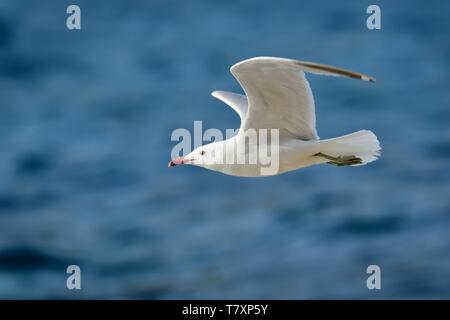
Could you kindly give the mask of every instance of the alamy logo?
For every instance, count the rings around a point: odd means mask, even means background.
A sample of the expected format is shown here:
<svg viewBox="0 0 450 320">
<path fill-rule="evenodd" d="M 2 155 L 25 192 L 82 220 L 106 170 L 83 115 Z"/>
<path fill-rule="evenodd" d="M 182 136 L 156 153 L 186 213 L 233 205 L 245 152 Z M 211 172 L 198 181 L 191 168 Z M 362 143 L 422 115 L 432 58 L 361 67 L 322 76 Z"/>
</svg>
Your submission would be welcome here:
<svg viewBox="0 0 450 320">
<path fill-rule="evenodd" d="M 77 5 L 69 5 L 67 8 L 66 13 L 71 15 L 69 16 L 68 16 L 66 21 L 66 25 L 69 30 L 75 30 L 73 29 L 80 30 L 81 28 L 81 10 L 79 6 Z"/>
<path fill-rule="evenodd" d="M 377 5 L 371 5 L 367 8 L 366 13 L 371 15 L 366 19 L 366 25 L 369 30 L 374 30 L 374 29 L 378 30 L 381 29 L 381 10 L 379 6 Z"/>
<path fill-rule="evenodd" d="M 67 267 L 66 273 L 71 275 L 67 278 L 66 285 L 69 290 L 73 290 L 75 289 L 80 290 L 81 288 L 81 270 L 79 266 L 77 265 L 71 265 Z"/>
<path fill-rule="evenodd" d="M 380 290 L 381 288 L 381 270 L 379 266 L 377 265 L 371 265 L 367 267 L 366 273 L 371 275 L 367 278 L 366 286 L 367 285 L 368 290 L 373 290 L 375 289 Z"/>
<path fill-rule="evenodd" d="M 184 163 L 202 166 L 245 165 L 257 165 L 260 169 L 261 175 L 272 175 L 277 173 L 279 169 L 279 129 L 255 129 L 251 128 L 241 131 L 238 129 L 226 129 L 225 138 L 219 129 L 211 128 L 203 132 L 202 121 L 194 121 L 193 138 L 189 129 L 181 128 L 175 129 L 171 135 L 171 141 L 179 141 L 172 149 L 171 159 L 176 159 L 190 154 L 189 158 L 184 157 Z M 203 141 L 209 143 L 205 145 L 201 149 Z"/>
</svg>

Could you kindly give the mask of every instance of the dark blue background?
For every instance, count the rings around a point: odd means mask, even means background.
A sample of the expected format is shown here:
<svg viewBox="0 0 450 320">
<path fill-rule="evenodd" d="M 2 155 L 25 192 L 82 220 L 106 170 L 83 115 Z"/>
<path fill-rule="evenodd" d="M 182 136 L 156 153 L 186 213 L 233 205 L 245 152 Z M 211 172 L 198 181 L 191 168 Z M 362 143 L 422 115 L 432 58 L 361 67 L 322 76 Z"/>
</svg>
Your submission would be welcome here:
<svg viewBox="0 0 450 320">
<path fill-rule="evenodd" d="M 359 298 L 450 298 L 450 135 L 449 118 L 450 44 L 448 40 L 450 1 L 375 1 L 382 9 L 382 30 L 370 31 L 366 27 L 368 1 L 80 1 L 9 1 L 0 2 L 0 298 Z M 375 131 L 383 147 L 381 160 L 367 166 L 355 168 L 317 166 L 271 178 L 250 179 L 231 177 L 194 167 L 166 168 L 173 145 L 170 135 L 175 128 L 192 128 L 194 120 L 203 120 L 204 128 L 235 128 L 240 120 L 232 110 L 210 96 L 211 90 L 241 90 L 229 71 L 231 65 L 243 59 L 261 55 L 279 56 L 331 64 L 376 76 L 375 84 L 340 78 L 308 76 L 315 93 L 319 135 L 325 139 L 365 128 Z M 66 7 L 74 2 L 82 8 L 82 31 L 69 31 L 66 27 Z M 366 267 L 372 263 L 382 267 L 382 290 L 374 292 L 366 289 Z M 82 269 L 82 291 L 66 290 L 66 267 L 77 263 Z"/>
</svg>

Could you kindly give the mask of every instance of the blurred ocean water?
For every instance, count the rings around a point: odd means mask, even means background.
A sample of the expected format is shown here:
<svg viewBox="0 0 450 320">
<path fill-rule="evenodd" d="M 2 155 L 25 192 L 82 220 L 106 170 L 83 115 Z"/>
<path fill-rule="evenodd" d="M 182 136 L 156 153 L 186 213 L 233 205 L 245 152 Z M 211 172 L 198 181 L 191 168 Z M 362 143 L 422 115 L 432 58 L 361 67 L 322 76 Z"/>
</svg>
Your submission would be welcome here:
<svg viewBox="0 0 450 320">
<path fill-rule="evenodd" d="M 446 1 L 376 1 L 382 11 L 382 30 L 372 32 L 365 27 L 369 2 L 341 1 L 158 1 L 76 1 L 82 11 L 82 31 L 68 31 L 65 24 L 68 1 L 5 1 L 0 2 L 0 298 L 99 298 L 104 299 L 133 298 L 146 299 L 189 298 L 279 299 L 320 298 L 450 298 L 450 41 L 450 3 Z M 231 177 L 193 167 L 166 169 L 173 143 L 169 138 L 174 128 L 193 128 L 193 120 L 203 120 L 204 128 L 236 128 L 240 119 L 227 107 L 209 95 L 214 89 L 240 91 L 228 67 L 245 58 L 263 55 L 280 56 L 331 64 L 374 75 L 378 82 L 371 84 L 345 79 L 309 75 L 316 102 L 319 135 L 324 139 L 366 128 L 376 132 L 383 147 L 381 160 L 367 166 L 356 168 L 318 166 L 269 178 L 253 179 Z M 366 267 L 372 263 L 382 267 L 382 291 L 369 291 L 366 287 Z M 77 263 L 82 269 L 82 291 L 66 290 L 66 267 Z"/>
</svg>

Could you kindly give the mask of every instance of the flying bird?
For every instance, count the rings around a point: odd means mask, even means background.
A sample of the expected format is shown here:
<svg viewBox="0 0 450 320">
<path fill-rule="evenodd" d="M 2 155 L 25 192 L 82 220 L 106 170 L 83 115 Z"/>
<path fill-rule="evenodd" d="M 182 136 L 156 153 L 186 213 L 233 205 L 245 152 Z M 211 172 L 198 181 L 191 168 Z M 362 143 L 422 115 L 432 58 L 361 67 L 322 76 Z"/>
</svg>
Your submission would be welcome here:
<svg viewBox="0 0 450 320">
<path fill-rule="evenodd" d="M 212 96 L 222 101 L 237 112 L 241 120 L 240 128 L 236 135 L 223 141 L 216 141 L 199 147 L 184 157 L 177 157 L 169 162 L 169 167 L 187 164 L 199 166 L 229 175 L 251 177 L 274 175 L 318 164 L 326 163 L 338 166 L 359 166 L 375 161 L 380 154 L 380 144 L 375 134 L 368 130 L 362 130 L 335 138 L 322 140 L 318 136 L 316 129 L 315 105 L 311 88 L 305 76 L 305 72 L 322 75 L 348 77 L 371 82 L 375 82 L 374 78 L 363 74 L 327 65 L 290 59 L 270 57 L 256 57 L 239 62 L 229 69 L 240 84 L 246 95 L 223 91 L 212 91 Z"/>
</svg>

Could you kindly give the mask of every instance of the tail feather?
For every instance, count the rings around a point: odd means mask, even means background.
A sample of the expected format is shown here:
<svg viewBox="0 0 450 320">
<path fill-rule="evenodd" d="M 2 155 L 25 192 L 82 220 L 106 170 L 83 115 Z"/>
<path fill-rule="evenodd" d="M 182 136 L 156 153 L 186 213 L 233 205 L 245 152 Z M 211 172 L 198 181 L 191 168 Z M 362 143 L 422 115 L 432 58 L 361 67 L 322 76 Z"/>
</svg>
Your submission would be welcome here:
<svg viewBox="0 0 450 320">
<path fill-rule="evenodd" d="M 335 157 L 341 157 L 354 156 L 362 159 L 362 163 L 353 165 L 363 165 L 375 161 L 379 157 L 381 148 L 378 140 L 375 134 L 368 130 L 361 130 L 356 132 L 339 137 L 320 141 L 320 152 Z"/>
</svg>

